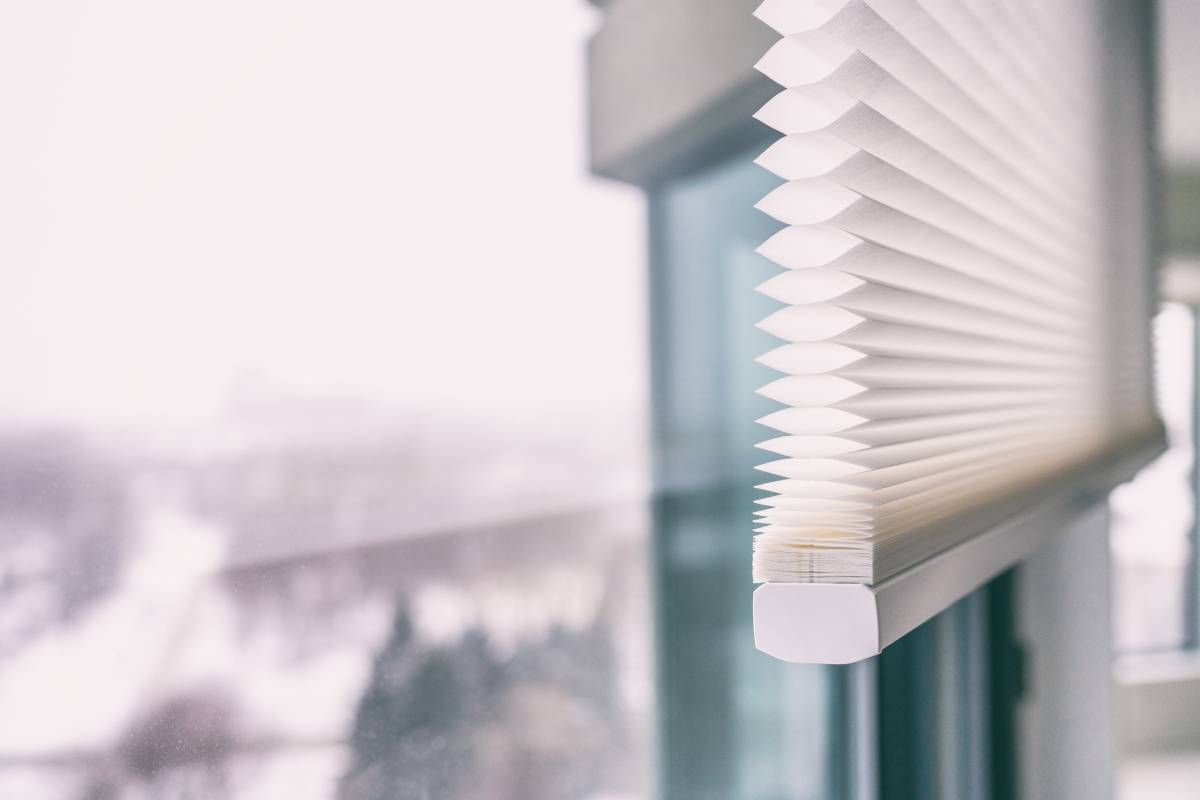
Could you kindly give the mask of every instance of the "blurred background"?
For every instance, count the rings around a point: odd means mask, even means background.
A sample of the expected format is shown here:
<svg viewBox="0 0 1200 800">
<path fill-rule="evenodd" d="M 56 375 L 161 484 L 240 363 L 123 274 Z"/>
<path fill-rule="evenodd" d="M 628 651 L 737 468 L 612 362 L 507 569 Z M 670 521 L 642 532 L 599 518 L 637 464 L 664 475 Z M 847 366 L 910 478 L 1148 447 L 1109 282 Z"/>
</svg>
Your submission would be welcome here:
<svg viewBox="0 0 1200 800">
<path fill-rule="evenodd" d="M 769 302 L 749 290 L 771 272 L 751 251 L 773 228 L 752 206 L 776 181 L 748 162 L 770 135 L 759 128 L 708 141 L 700 118 L 654 140 L 670 151 L 637 156 L 672 166 L 631 185 L 620 180 L 641 111 L 611 123 L 612 93 L 594 74 L 622 57 L 613 30 L 655 38 L 656 3 L 529 0 L 519 3 L 109 2 L 9 0 L 0 11 L 0 365 L 0 799 L 41 800 L 508 798 L 829 798 L 845 796 L 856 768 L 844 670 L 782 665 L 752 650 L 746 503 L 763 334 L 750 327 Z M 1200 106 L 1195 95 L 1200 9 L 1187 0 L 1160 5 L 1163 149 L 1172 253 L 1158 328 L 1160 402 L 1172 449 L 1112 499 L 1113 619 L 1122 799 L 1157 798 L 1200 779 L 1200 616 L 1193 460 L 1198 283 L 1188 261 L 1200 257 Z M 730 37 L 761 53 L 773 35 L 748 17 L 754 3 L 694 3 L 694 27 L 661 44 L 668 56 Z M 769 94 L 739 82 L 711 89 L 748 115 Z"/>
<path fill-rule="evenodd" d="M 587 3 L 224 2 L 199 4 L 7 2 L 0 11 L 0 264 L 0 712 L 0 798 L 643 797 L 649 789 L 653 693 L 646 555 L 644 201 L 635 189 L 589 177 L 584 132 L 584 44 L 598 17 Z"/>
</svg>

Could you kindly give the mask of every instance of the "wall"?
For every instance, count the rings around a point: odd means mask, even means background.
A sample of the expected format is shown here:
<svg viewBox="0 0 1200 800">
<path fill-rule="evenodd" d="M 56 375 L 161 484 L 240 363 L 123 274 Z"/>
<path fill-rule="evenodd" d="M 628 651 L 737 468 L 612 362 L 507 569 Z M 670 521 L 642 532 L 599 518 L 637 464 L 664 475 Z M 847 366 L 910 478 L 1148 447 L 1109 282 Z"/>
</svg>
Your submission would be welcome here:
<svg viewBox="0 0 1200 800">
<path fill-rule="evenodd" d="M 1101 800 L 1112 796 L 1113 758 L 1113 715 L 1110 625 L 1108 517 L 1107 507 L 1100 504 L 1062 532 L 1023 565 L 1018 574 L 1018 630 L 1028 649 L 1025 698 L 1019 711 L 1019 749 L 1022 797 L 1031 800 Z"/>
</svg>

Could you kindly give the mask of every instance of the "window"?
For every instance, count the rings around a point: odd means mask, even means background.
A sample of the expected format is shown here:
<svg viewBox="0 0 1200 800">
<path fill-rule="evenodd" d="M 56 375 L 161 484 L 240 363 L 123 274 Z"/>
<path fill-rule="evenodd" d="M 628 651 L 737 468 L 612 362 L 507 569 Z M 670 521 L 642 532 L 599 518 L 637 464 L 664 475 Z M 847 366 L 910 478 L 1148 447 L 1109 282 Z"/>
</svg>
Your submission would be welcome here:
<svg viewBox="0 0 1200 800">
<path fill-rule="evenodd" d="M 1193 643 L 1194 609 L 1198 597 L 1195 580 L 1194 541 L 1195 494 L 1193 489 L 1194 315 L 1191 309 L 1178 304 L 1165 304 L 1155 321 L 1156 383 L 1159 408 L 1168 430 L 1169 450 L 1141 472 L 1134 481 L 1117 489 L 1111 498 L 1114 590 L 1114 647 L 1123 653 L 1183 648 Z"/>
<path fill-rule="evenodd" d="M 690 800 L 1009 800 L 1022 785 L 1092 787 L 1105 781 L 1105 765 L 1070 748 L 1108 705 L 1062 693 L 1033 738 L 1022 734 L 1045 686 L 1091 686 L 1099 659 L 1019 639 L 1040 587 L 1009 570 L 939 597 L 881 653 L 848 665 L 788 664 L 756 649 L 749 533 L 759 426 L 772 404 L 753 392 L 771 373 L 753 360 L 772 344 L 754 325 L 773 305 L 752 289 L 775 272 L 754 249 L 778 227 L 752 207 L 777 181 L 752 163 L 770 135 L 752 116 L 775 91 L 751 66 L 776 37 L 750 16 L 754 3 L 620 0 L 530 4 L 216 2 L 188 8 L 123 0 L 101 5 L 17 3 L 0 9 L 0 97 L 11 118 L 0 132 L 0 197 L 8 223 L 0 247 L 0 617 L 0 797 L 27 800 L 337 799 Z M 1073 552 L 1063 549 L 1037 575 L 1053 586 Z M 1112 34 L 1129 60 L 1142 57 L 1131 26 Z M 1020 755 L 1048 741 L 1037 774 Z M 1138 143 L 1142 114 L 1121 117 Z M 1050 623 L 1096 622 L 1062 613 Z"/>
<path fill-rule="evenodd" d="M 583 44 L 597 13 L 583 2 L 513 8 L 377 2 L 319 5 L 220 2 L 187 7 L 129 0 L 100 6 L 8 4 L 0 12 L 0 96 L 7 111 L 0 150 L 0 199 L 8 219 L 0 248 L 0 591 L 0 798 L 75 800 L 79 797 L 331 800 L 426 797 L 649 797 L 655 776 L 653 617 L 645 488 L 644 204 L 639 192 L 587 176 L 583 129 Z M 464 103 L 485 73 L 487 90 Z"/>
<path fill-rule="evenodd" d="M 651 282 L 656 470 L 655 518 L 664 794 L 667 798 L 827 798 L 847 782 L 849 732 L 836 700 L 849 678 L 830 667 L 785 664 L 754 650 L 750 615 L 750 555 L 744 540 L 732 534 L 756 493 L 745 478 L 753 464 L 754 420 L 766 402 L 752 392 L 764 369 L 751 360 L 765 335 L 752 326 L 766 301 L 751 290 L 771 268 L 752 248 L 770 224 L 752 205 L 771 180 L 741 151 L 663 184 L 651 192 L 652 250 Z"/>
</svg>

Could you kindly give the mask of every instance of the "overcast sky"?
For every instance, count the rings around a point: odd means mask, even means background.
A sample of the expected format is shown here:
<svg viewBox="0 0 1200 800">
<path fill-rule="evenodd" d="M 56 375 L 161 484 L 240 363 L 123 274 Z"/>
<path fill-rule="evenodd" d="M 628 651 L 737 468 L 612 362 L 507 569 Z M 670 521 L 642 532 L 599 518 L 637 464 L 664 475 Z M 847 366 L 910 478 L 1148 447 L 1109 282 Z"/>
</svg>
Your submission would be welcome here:
<svg viewBox="0 0 1200 800">
<path fill-rule="evenodd" d="M 252 375 L 289 391 L 375 396 L 401 413 L 432 408 L 506 418 L 566 409 L 622 413 L 643 403 L 643 206 L 636 190 L 587 177 L 584 144 L 583 43 L 598 19 L 585 0 L 527 0 L 518 3 L 265 0 L 55 2 L 12 0 L 0 7 L 0 318 L 0 422 L 36 419 L 100 425 L 199 421 L 219 413 L 240 376 Z"/>
</svg>

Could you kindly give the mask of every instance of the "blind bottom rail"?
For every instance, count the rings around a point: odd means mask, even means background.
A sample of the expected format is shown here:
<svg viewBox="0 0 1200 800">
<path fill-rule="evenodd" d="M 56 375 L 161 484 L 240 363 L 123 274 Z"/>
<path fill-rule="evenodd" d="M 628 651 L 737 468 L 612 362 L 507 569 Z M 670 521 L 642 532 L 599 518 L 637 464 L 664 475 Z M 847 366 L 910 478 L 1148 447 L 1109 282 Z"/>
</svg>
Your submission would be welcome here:
<svg viewBox="0 0 1200 800">
<path fill-rule="evenodd" d="M 841 583 L 763 583 L 755 590 L 753 602 L 755 644 L 758 649 L 781 660 L 799 663 L 846 664 L 869 658 L 1005 570 L 1032 554 L 1036 549 L 1164 451 L 1166 443 L 1162 424 L 1158 424 L 1041 488 L 989 505 L 945 535 L 956 543 L 913 566 L 873 585 Z"/>
</svg>

